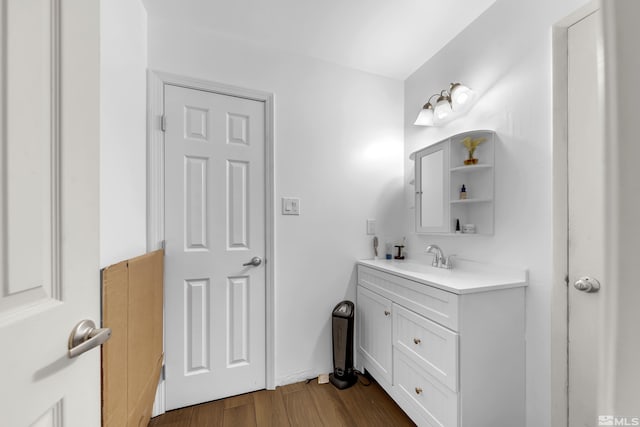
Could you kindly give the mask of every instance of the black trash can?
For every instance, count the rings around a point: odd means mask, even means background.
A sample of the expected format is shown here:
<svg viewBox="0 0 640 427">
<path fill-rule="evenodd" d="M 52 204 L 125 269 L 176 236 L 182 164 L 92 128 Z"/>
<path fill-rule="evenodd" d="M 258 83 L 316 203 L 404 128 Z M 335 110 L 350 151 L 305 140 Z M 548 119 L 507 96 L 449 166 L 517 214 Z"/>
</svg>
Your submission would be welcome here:
<svg viewBox="0 0 640 427">
<path fill-rule="evenodd" d="M 354 306 L 353 302 L 346 300 L 337 304 L 332 313 L 332 330 L 333 352 L 333 364 L 334 368 L 333 372 L 329 377 L 331 383 L 339 389 L 345 389 L 353 385 L 358 379 L 353 367 Z"/>
</svg>

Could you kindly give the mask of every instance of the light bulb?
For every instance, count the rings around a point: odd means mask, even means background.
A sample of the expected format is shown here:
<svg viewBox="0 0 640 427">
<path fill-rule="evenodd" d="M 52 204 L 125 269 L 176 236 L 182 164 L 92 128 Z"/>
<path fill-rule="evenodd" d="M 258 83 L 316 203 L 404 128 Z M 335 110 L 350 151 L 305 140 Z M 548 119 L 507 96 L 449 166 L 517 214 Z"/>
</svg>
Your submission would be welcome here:
<svg viewBox="0 0 640 427">
<path fill-rule="evenodd" d="M 460 93 L 460 94 L 452 99 L 452 101 L 459 105 L 463 105 L 464 104 L 468 101 L 469 97 L 467 93 Z M 454 102 L 453 100 L 454 98 L 455 100 Z"/>
<path fill-rule="evenodd" d="M 453 83 L 450 88 L 451 100 L 453 109 L 461 112 L 466 110 L 469 107 L 474 96 L 474 92 L 469 88 L 459 83 Z"/>
<path fill-rule="evenodd" d="M 438 99 L 434 108 L 434 117 L 436 121 L 442 122 L 450 115 L 452 111 L 452 107 L 448 97 L 444 96 L 440 96 Z"/>
</svg>

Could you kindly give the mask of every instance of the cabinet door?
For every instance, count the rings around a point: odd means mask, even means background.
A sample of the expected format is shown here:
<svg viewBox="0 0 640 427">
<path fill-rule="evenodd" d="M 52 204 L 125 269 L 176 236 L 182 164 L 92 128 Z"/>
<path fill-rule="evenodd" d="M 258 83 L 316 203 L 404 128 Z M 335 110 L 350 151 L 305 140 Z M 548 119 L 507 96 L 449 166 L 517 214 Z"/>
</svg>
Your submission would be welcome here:
<svg viewBox="0 0 640 427">
<path fill-rule="evenodd" d="M 392 306 L 391 301 L 361 286 L 357 286 L 357 295 L 358 343 L 358 349 L 364 360 L 364 366 L 379 380 L 386 380 L 390 385 L 392 382 L 392 318 L 391 314 Z"/>
<path fill-rule="evenodd" d="M 415 158 L 416 214 L 416 232 L 451 232 L 450 216 L 449 193 L 449 140 L 430 146 L 417 153 Z"/>
</svg>

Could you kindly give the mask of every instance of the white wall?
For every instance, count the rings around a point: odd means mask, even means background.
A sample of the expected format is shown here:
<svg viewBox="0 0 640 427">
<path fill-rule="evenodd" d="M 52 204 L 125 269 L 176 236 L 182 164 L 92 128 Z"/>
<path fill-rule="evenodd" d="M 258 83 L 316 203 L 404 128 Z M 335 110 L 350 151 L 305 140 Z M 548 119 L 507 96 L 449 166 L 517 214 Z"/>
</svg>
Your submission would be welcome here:
<svg viewBox="0 0 640 427">
<path fill-rule="evenodd" d="M 146 11 L 139 0 L 102 0 L 100 8 L 101 24 L 101 83 L 100 202 L 100 264 L 103 267 L 146 252 L 146 86 L 147 48 L 147 18 Z"/>
<path fill-rule="evenodd" d="M 381 242 L 402 237 L 403 175 L 403 87 L 402 82 L 372 75 L 309 58 L 264 49 L 221 38 L 215 34 L 192 28 L 187 28 L 149 17 L 149 68 L 181 75 L 268 92 L 275 93 L 275 188 L 277 210 L 282 196 L 301 197 L 301 213 L 300 217 L 276 215 L 275 291 L 276 301 L 276 384 L 287 384 L 332 370 L 330 316 L 334 305 L 345 298 L 355 300 L 355 259 L 372 256 L 371 237 L 365 235 L 367 218 L 376 218 Z"/>
<path fill-rule="evenodd" d="M 425 246 L 434 243 L 440 245 L 446 254 L 456 253 L 461 257 L 497 264 L 520 266 L 530 270 L 526 315 L 527 328 L 526 381 L 527 427 L 550 426 L 550 318 L 552 262 L 551 149 L 552 98 L 551 75 L 551 26 L 583 4 L 584 0 L 548 0 L 533 2 L 526 0 L 498 0 L 493 6 L 405 81 L 405 209 L 410 257 L 427 262 L 432 258 L 424 254 Z M 467 238 L 419 236 L 412 232 L 414 225 L 413 211 L 407 208 L 413 204 L 413 188 L 408 185 L 413 169 L 408 159 L 411 152 L 458 132 L 478 128 L 496 130 L 498 135 L 495 176 L 495 234 L 491 237 L 476 236 Z M 477 103 L 466 116 L 441 128 L 422 128 L 411 125 L 428 96 L 458 81 L 480 91 Z"/>
</svg>

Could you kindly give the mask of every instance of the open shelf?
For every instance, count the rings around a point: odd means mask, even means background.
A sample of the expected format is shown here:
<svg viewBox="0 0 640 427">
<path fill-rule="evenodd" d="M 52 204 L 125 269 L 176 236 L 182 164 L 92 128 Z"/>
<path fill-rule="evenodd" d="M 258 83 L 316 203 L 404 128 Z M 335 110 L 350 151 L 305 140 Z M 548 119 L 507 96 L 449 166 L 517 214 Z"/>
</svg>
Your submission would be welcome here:
<svg viewBox="0 0 640 427">
<path fill-rule="evenodd" d="M 473 172 L 473 171 L 489 169 L 493 168 L 493 165 L 489 164 L 477 164 L 475 165 L 465 165 L 453 167 L 450 170 L 450 172 Z"/>
<path fill-rule="evenodd" d="M 490 203 L 494 200 L 490 199 L 460 199 L 458 200 L 450 200 L 451 205 L 452 204 L 464 204 L 483 203 Z"/>
<path fill-rule="evenodd" d="M 465 237 L 476 236 L 480 237 L 484 236 L 485 237 L 490 236 L 493 234 L 483 233 L 465 233 L 445 232 L 426 232 L 420 234 L 437 236 L 458 237 Z"/>
</svg>

